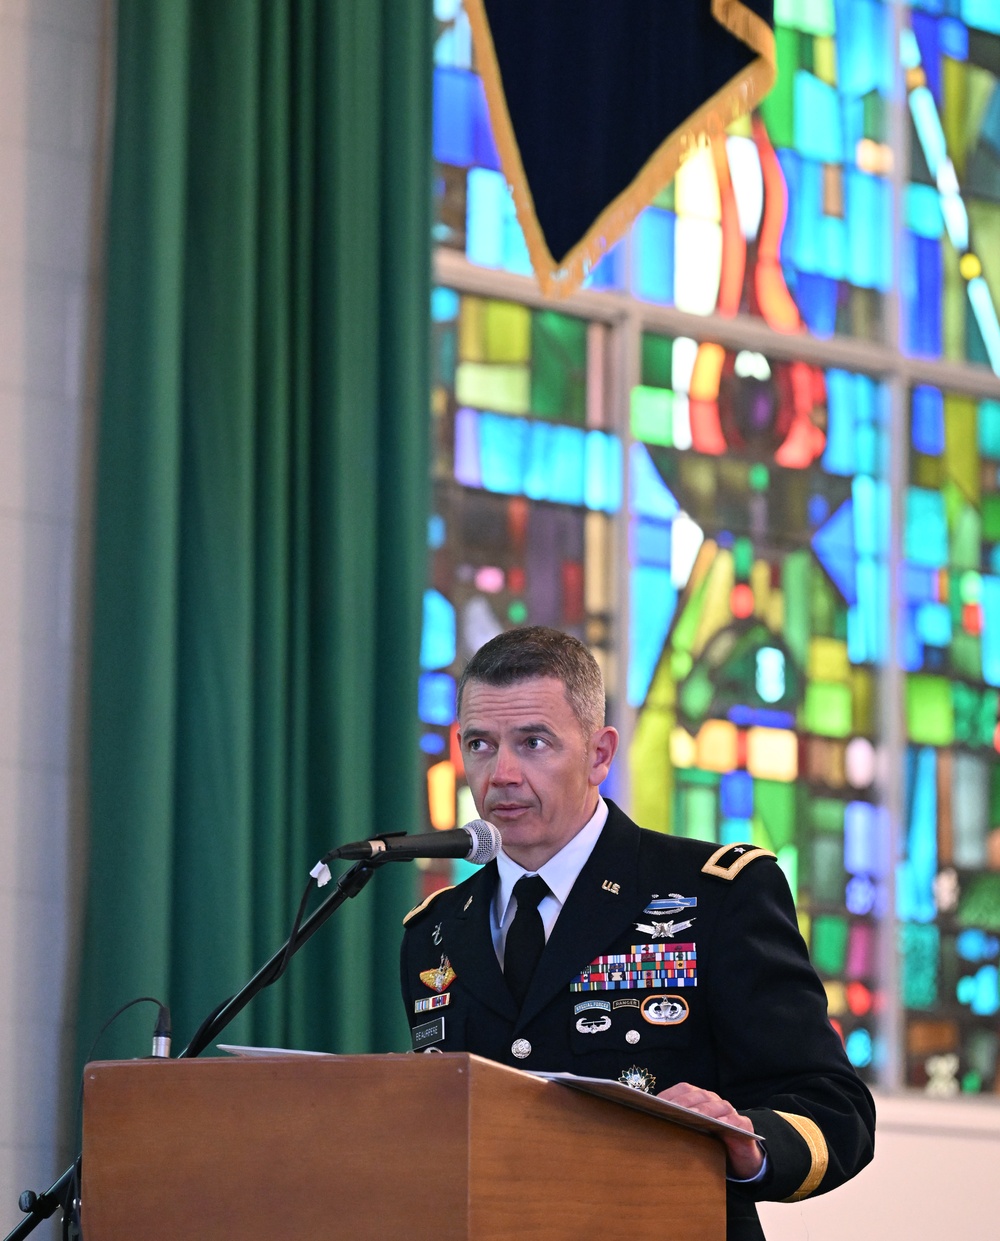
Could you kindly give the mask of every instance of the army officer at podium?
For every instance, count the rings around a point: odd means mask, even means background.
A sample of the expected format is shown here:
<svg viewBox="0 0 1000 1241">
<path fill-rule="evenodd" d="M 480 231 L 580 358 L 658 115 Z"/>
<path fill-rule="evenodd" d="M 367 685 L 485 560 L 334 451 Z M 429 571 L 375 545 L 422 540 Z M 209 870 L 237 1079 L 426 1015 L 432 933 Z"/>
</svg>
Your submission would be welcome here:
<svg viewBox="0 0 1000 1241">
<path fill-rule="evenodd" d="M 763 1237 L 754 1204 L 757 1200 L 797 1200 L 836 1188 L 873 1158 L 874 1106 L 827 1018 L 825 991 L 810 964 L 786 881 L 772 854 L 749 845 L 721 846 L 642 830 L 598 792 L 616 753 L 618 734 L 605 724 L 604 688 L 599 668 L 584 644 L 557 630 L 532 626 L 500 634 L 474 654 L 459 684 L 459 730 L 466 775 L 480 814 L 499 828 L 504 844 L 499 857 L 463 883 L 435 894 L 407 916 L 402 951 L 402 991 L 415 1048 L 474 1053 L 516 1067 L 616 1079 L 738 1126 L 749 1136 L 727 1135 L 727 1237 L 732 1241 Z"/>
</svg>

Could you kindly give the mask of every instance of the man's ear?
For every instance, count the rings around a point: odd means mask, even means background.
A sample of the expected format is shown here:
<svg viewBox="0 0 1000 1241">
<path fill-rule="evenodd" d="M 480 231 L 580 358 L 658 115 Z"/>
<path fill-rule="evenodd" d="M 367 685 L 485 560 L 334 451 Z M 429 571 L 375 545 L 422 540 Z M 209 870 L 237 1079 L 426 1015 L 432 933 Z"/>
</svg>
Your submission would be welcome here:
<svg viewBox="0 0 1000 1241">
<path fill-rule="evenodd" d="M 590 740 L 590 750 L 592 758 L 590 776 L 590 783 L 598 787 L 607 776 L 609 770 L 618 748 L 619 742 L 619 735 L 616 729 L 610 726 L 605 726 L 594 733 Z"/>
</svg>

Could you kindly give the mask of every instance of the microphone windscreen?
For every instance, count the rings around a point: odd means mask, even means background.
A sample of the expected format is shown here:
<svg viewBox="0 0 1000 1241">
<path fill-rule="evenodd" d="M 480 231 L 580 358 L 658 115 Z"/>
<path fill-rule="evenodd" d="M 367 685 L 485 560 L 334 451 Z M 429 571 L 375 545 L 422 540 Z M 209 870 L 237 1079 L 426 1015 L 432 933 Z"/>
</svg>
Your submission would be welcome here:
<svg viewBox="0 0 1000 1241">
<path fill-rule="evenodd" d="M 502 839 L 500 832 L 494 825 L 483 819 L 477 819 L 463 825 L 463 830 L 467 832 L 472 839 L 470 850 L 465 859 L 476 865 L 482 865 L 494 859 L 501 849 Z"/>
</svg>

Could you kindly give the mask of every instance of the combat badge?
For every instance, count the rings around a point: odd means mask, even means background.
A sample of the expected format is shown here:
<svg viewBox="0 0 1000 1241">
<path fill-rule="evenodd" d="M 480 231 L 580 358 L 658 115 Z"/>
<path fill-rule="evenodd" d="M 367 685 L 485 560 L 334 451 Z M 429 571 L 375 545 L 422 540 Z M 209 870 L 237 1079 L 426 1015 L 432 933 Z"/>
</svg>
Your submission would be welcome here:
<svg viewBox="0 0 1000 1241">
<path fill-rule="evenodd" d="M 583 1034 L 595 1034 L 605 1032 L 611 1028 L 611 1018 L 605 1013 L 595 1013 L 581 1015 L 575 1022 L 576 1030 Z"/>
<path fill-rule="evenodd" d="M 651 1024 L 663 1026 L 678 1025 L 685 1021 L 689 1014 L 689 1005 L 681 996 L 669 995 L 654 995 L 646 998 L 643 1002 L 640 1010 L 642 1018 Z"/>
<path fill-rule="evenodd" d="M 677 923 L 672 920 L 665 922 L 654 922 L 648 923 L 636 922 L 634 928 L 654 940 L 656 939 L 672 937 L 680 931 L 691 927 L 695 919 L 691 918 Z"/>
<path fill-rule="evenodd" d="M 443 992 L 450 986 L 457 976 L 447 956 L 442 954 L 441 961 L 438 967 L 420 972 L 419 977 L 422 982 L 431 989 L 438 993 Z"/>
<path fill-rule="evenodd" d="M 697 907 L 697 897 L 686 897 L 676 893 L 671 893 L 663 899 L 655 893 L 643 910 L 644 913 L 652 915 L 669 915 L 682 912 Z"/>
<path fill-rule="evenodd" d="M 654 1093 L 656 1078 L 648 1070 L 632 1066 L 622 1072 L 617 1080 L 621 1083 L 634 1089 L 640 1090 L 650 1094 Z"/>
</svg>

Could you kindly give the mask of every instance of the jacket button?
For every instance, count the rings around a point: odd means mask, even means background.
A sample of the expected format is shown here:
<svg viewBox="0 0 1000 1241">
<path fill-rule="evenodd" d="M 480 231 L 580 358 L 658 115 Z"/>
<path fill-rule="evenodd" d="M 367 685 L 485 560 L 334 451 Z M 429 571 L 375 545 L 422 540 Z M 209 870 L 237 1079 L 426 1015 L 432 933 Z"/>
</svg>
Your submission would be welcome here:
<svg viewBox="0 0 1000 1241">
<path fill-rule="evenodd" d="M 515 1040 L 511 1047 L 512 1054 L 517 1058 L 522 1059 L 526 1058 L 530 1055 L 532 1050 L 530 1042 L 525 1039 L 521 1038 Z"/>
<path fill-rule="evenodd" d="M 625 1038 L 628 1043 L 633 1045 L 638 1043 L 641 1037 L 639 1031 L 632 1029 L 626 1032 Z"/>
</svg>

